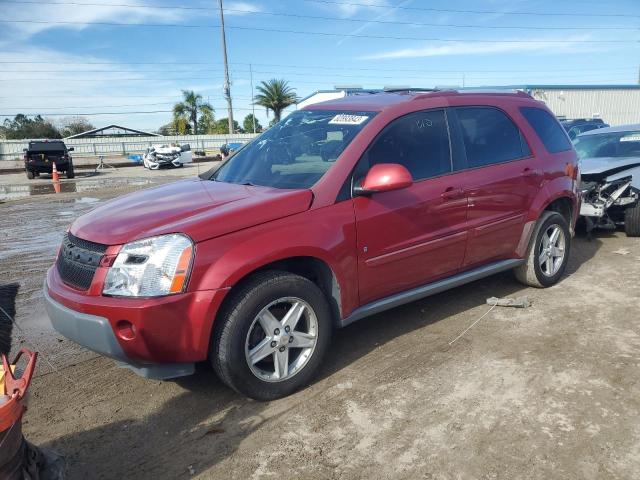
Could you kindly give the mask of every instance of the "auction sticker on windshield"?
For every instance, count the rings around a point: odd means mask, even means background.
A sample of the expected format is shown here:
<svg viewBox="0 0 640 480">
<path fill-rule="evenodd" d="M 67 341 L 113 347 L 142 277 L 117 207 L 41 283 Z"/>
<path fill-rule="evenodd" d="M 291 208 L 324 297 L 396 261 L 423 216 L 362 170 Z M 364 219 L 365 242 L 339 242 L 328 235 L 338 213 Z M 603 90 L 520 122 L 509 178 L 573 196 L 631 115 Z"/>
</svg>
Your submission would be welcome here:
<svg viewBox="0 0 640 480">
<path fill-rule="evenodd" d="M 359 125 L 366 121 L 370 117 L 366 116 L 356 115 L 342 114 L 338 114 L 329 121 L 329 124 L 355 125 Z"/>
<path fill-rule="evenodd" d="M 640 134 L 635 134 L 626 136 L 620 138 L 620 142 L 635 142 L 640 141 Z"/>
</svg>

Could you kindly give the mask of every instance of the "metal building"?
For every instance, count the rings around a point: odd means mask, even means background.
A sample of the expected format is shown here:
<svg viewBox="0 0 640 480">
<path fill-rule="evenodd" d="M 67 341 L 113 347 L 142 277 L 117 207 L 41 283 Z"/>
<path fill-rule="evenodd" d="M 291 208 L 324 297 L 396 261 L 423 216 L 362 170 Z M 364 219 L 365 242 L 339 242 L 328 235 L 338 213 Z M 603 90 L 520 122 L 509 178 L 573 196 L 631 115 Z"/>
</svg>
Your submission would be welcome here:
<svg viewBox="0 0 640 480">
<path fill-rule="evenodd" d="M 640 85 L 517 85 L 508 87 L 501 87 L 523 90 L 535 98 L 546 103 L 556 116 L 569 119 L 582 118 L 600 118 L 605 122 L 611 125 L 619 125 L 640 123 Z"/>
<path fill-rule="evenodd" d="M 640 123 L 640 85 L 511 85 L 507 86 L 472 87 L 463 90 L 484 89 L 498 90 L 505 89 L 525 91 L 535 98 L 546 103 L 556 116 L 569 119 L 586 118 L 601 118 L 605 122 L 611 125 L 619 125 Z M 348 88 L 341 88 L 337 87 L 333 90 L 323 90 L 317 91 L 301 100 L 298 104 L 298 108 L 315 103 L 343 97 L 382 90 L 371 90 L 354 87 Z"/>
</svg>

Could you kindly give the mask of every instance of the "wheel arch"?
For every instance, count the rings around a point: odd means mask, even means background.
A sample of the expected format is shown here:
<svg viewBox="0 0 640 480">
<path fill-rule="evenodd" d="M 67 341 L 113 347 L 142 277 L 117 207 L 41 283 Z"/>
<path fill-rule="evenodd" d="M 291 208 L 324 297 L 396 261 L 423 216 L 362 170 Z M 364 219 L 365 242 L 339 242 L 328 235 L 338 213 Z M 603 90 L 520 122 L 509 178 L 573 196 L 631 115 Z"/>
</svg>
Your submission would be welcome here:
<svg viewBox="0 0 640 480">
<path fill-rule="evenodd" d="M 566 196 L 561 196 L 548 203 L 542 211 L 553 211 L 558 213 L 562 215 L 565 219 L 569 225 L 571 230 L 573 230 L 573 226 L 574 206 L 572 201 L 570 197 Z"/>
<path fill-rule="evenodd" d="M 533 205 L 523 229 L 521 237 L 515 252 L 518 257 L 523 258 L 525 254 L 531 238 L 534 234 L 540 219 L 546 211 L 552 211 L 561 214 L 565 219 L 569 225 L 570 235 L 574 234 L 579 205 L 575 196 L 572 191 L 559 191 L 554 195 L 550 195 L 546 189 L 542 189 L 539 195 Z"/>
<path fill-rule="evenodd" d="M 226 308 L 232 300 L 235 292 L 241 289 L 243 285 L 260 272 L 271 271 L 287 272 L 301 276 L 308 279 L 318 286 L 323 293 L 330 306 L 334 326 L 339 326 L 342 315 L 342 290 L 337 276 L 328 263 L 322 259 L 315 256 L 291 256 L 268 262 L 256 267 L 239 278 L 235 280 L 233 285 L 226 294 L 213 322 L 214 327 L 219 316 Z"/>
</svg>

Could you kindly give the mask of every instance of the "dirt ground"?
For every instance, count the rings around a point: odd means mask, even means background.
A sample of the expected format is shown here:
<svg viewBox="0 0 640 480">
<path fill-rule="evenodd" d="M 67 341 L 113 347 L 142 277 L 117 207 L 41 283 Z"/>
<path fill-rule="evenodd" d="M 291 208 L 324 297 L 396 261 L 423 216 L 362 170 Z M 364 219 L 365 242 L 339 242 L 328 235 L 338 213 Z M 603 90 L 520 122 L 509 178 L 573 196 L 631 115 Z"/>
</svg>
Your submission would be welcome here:
<svg viewBox="0 0 640 480">
<path fill-rule="evenodd" d="M 523 288 L 506 272 L 364 320 L 336 333 L 323 370 L 313 385 L 290 397 L 265 404 L 245 399 L 222 385 L 205 365 L 193 377 L 164 382 L 145 380 L 71 343 L 53 332 L 43 311 L 40 291 L 45 270 L 52 262 L 64 229 L 75 217 L 110 197 L 196 173 L 196 165 L 180 170 L 153 172 L 129 169 L 88 177 L 80 175 L 73 190 L 59 194 L 6 196 L 27 181 L 21 176 L 0 176 L 0 200 L 12 198 L 0 204 L 0 279 L 21 282 L 15 343 L 35 345 L 42 354 L 25 421 L 24 432 L 30 441 L 53 448 L 67 457 L 70 479 L 172 479 L 176 478 L 223 479 L 352 479 L 634 479 L 640 471 L 640 239 L 627 238 L 623 233 L 598 233 L 591 242 L 579 235 L 575 240 L 567 274 L 558 286 L 543 290 Z M 528 309 L 495 308 L 451 347 L 451 340 L 489 310 L 485 298 L 528 295 L 534 304 Z M 95 187 L 85 189 L 87 182 L 97 181 Z"/>
</svg>

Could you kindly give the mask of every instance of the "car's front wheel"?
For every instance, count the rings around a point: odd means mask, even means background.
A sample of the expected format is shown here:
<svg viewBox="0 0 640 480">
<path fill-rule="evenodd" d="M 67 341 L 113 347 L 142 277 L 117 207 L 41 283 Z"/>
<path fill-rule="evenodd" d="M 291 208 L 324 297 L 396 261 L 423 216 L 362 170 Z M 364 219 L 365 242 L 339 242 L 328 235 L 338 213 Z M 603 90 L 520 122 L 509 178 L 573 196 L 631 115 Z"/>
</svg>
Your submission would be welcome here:
<svg viewBox="0 0 640 480">
<path fill-rule="evenodd" d="M 243 394 L 258 400 L 270 400 L 286 396 L 309 382 L 318 369 L 329 344 L 332 328 L 331 312 L 327 301 L 321 290 L 307 278 L 286 272 L 270 271 L 257 274 L 234 293 L 216 321 L 210 351 L 211 362 L 219 377 L 230 387 Z"/>
<path fill-rule="evenodd" d="M 525 263 L 514 270 L 517 279 L 522 283 L 529 286 L 540 288 L 548 287 L 557 283 L 563 274 L 569 259 L 571 237 L 568 224 L 565 218 L 557 212 L 549 211 L 544 211 L 539 220 L 530 240 L 525 259 Z"/>
<path fill-rule="evenodd" d="M 29 180 L 34 179 L 35 175 L 33 170 L 26 170 L 26 176 Z"/>
</svg>

